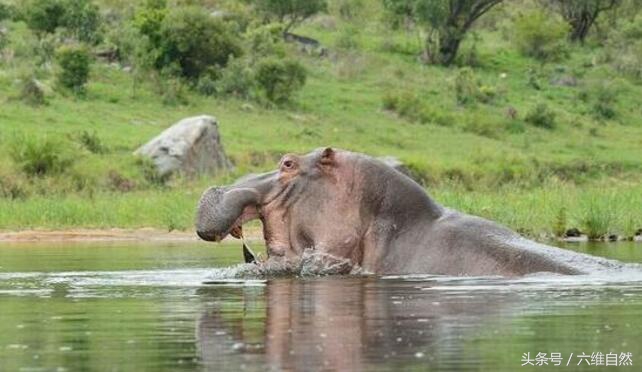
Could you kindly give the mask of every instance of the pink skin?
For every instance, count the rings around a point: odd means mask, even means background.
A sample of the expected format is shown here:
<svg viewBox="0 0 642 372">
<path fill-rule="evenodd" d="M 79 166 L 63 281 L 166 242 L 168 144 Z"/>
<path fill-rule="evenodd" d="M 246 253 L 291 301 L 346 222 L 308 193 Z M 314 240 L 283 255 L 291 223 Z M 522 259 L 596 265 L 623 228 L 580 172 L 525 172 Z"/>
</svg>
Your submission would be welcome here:
<svg viewBox="0 0 642 372">
<path fill-rule="evenodd" d="M 261 220 L 269 260 L 296 260 L 308 249 L 351 262 L 366 271 L 381 274 L 427 273 L 449 275 L 495 275 L 512 276 L 544 271 L 567 274 L 605 270 L 620 267 L 620 263 L 543 245 L 523 238 L 506 228 L 493 222 L 443 207 L 430 198 L 422 187 L 406 176 L 377 160 L 362 154 L 328 148 L 303 155 L 288 154 L 282 158 L 277 171 L 246 177 L 229 186 L 213 187 L 204 192 L 199 203 L 196 225 L 198 235 L 204 240 L 219 241 L 229 234 L 240 238 L 242 224 L 257 218 Z"/>
</svg>

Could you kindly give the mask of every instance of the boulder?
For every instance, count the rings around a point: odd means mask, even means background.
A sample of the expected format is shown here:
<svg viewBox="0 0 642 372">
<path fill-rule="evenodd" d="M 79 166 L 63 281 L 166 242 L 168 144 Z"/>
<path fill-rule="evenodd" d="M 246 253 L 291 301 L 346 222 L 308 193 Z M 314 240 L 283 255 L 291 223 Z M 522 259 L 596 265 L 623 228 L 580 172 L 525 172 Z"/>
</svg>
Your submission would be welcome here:
<svg viewBox="0 0 642 372">
<path fill-rule="evenodd" d="M 186 118 L 173 125 L 135 151 L 136 155 L 150 158 L 155 165 L 159 176 L 164 178 L 176 173 L 191 175 L 207 174 L 212 175 L 231 169 L 232 165 L 224 152 L 219 133 L 217 121 L 214 117 L 203 115 L 194 117 Z"/>
</svg>

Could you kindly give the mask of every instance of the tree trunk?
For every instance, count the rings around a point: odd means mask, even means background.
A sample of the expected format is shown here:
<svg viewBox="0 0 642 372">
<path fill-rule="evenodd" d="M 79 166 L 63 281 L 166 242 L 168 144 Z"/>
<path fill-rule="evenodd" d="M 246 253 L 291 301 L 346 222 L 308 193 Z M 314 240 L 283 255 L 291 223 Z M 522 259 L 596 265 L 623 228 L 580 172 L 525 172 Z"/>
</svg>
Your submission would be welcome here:
<svg viewBox="0 0 642 372">
<path fill-rule="evenodd" d="M 461 42 L 461 38 L 456 35 L 451 33 L 447 33 L 440 37 L 439 52 L 439 61 L 442 65 L 447 66 L 451 65 L 455 60 Z"/>
</svg>

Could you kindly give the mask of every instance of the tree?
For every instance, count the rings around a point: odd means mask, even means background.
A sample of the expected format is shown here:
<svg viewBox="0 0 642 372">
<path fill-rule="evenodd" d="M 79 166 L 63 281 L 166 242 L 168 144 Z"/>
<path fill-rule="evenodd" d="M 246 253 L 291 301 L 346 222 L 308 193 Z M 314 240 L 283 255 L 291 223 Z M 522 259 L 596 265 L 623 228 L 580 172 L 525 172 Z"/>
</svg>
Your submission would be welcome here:
<svg viewBox="0 0 642 372">
<path fill-rule="evenodd" d="M 430 62 L 442 64 L 447 66 L 453 63 L 457 55 L 458 49 L 466 34 L 477 19 L 501 2 L 501 0 L 383 0 L 385 8 L 399 16 L 408 17 L 427 28 L 427 34 L 425 42 L 425 59 Z"/>
<path fill-rule="evenodd" d="M 327 4 L 326 0 L 255 0 L 256 5 L 259 10 L 276 19 L 285 25 L 283 30 L 285 34 L 293 27 L 299 24 L 316 13 L 323 11 L 327 9 Z"/>
<path fill-rule="evenodd" d="M 556 9 L 569 24 L 572 28 L 569 36 L 572 41 L 578 41 L 583 43 L 590 29 L 602 12 L 608 11 L 617 7 L 621 4 L 621 0 L 549 0 L 554 9 Z"/>
</svg>

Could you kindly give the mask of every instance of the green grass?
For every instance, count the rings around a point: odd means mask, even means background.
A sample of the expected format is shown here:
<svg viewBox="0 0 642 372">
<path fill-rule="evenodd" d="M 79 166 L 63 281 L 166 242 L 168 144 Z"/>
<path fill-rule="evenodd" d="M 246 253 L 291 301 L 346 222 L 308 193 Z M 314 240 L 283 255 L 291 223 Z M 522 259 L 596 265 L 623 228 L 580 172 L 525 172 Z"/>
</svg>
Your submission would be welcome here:
<svg viewBox="0 0 642 372">
<path fill-rule="evenodd" d="M 446 205 L 496 220 L 531 235 L 553 232 L 560 208 L 566 208 L 567 227 L 630 235 L 642 225 L 642 168 L 642 86 L 618 74 L 608 64 L 589 64 L 601 50 L 591 44 L 570 47 L 570 57 L 558 63 L 545 65 L 521 55 L 500 31 L 478 30 L 479 66 L 473 69 L 482 90 L 494 93 L 491 101 L 459 104 L 455 92 L 458 69 L 421 65 L 415 57 L 422 46 L 414 33 L 387 30 L 379 21 L 379 6 L 371 6 L 368 14 L 355 22 L 353 40 L 345 40 L 348 23 L 335 15 L 326 15 L 303 25 L 295 32 L 318 39 L 332 50 L 329 59 L 298 54 L 310 73 L 306 85 L 289 107 L 271 109 L 241 100 L 204 97 L 188 91 L 186 105 L 165 106 L 151 83 L 143 83 L 132 96 L 132 76 L 122 69 L 101 63 L 94 64 L 84 97 L 49 91 L 46 105 L 36 107 L 20 102 L 15 76 L 19 75 L 22 59 L 17 50 L 14 59 L 0 64 L 0 229 L 151 226 L 182 229 L 191 227 L 196 200 L 206 185 L 227 182 L 244 173 L 271 169 L 284 152 L 304 152 L 327 145 L 378 155 L 395 155 L 407 163 L 424 181 L 431 195 Z M 233 173 L 216 179 L 176 180 L 163 189 L 146 180 L 143 168 L 132 155 L 135 149 L 180 118 L 207 113 L 219 118 L 224 147 L 237 167 Z M 73 163 L 61 173 L 36 177 L 25 174 L 11 158 L 10 144 L 18 136 L 55 138 L 73 154 Z M 384 109 L 384 98 L 395 92 L 417 98 L 421 120 Z M 525 121 L 528 112 L 543 103 L 555 114 L 555 129 L 539 128 Z M 594 112 L 604 81 L 610 81 L 616 100 L 607 102 L 616 115 L 607 118 Z M 580 83 L 575 87 L 550 85 L 549 79 L 560 71 L 578 72 Z M 115 172 L 136 185 L 131 192 L 115 192 L 109 176 Z M 79 135 L 87 130 L 106 150 L 89 152 Z M 8 25 L 16 39 L 27 40 L 23 25 Z M 529 69 L 537 72 L 541 87 L 538 91 L 529 84 Z M 52 75 L 41 76 L 44 85 L 53 86 Z M 19 189 L 14 200 L 3 189 Z M 336 27 L 329 26 L 322 19 L 332 19 Z"/>
</svg>

